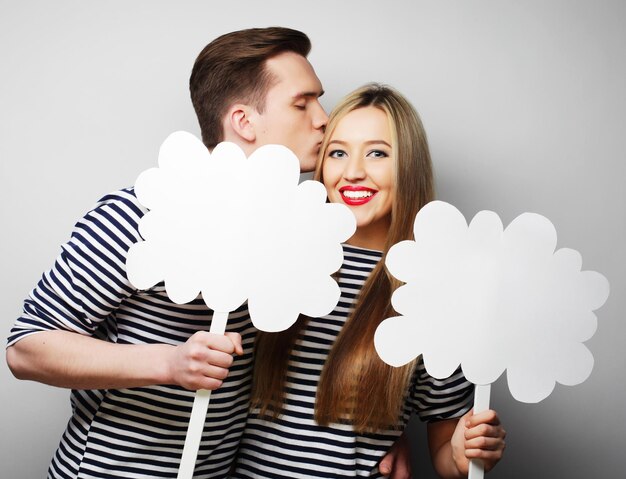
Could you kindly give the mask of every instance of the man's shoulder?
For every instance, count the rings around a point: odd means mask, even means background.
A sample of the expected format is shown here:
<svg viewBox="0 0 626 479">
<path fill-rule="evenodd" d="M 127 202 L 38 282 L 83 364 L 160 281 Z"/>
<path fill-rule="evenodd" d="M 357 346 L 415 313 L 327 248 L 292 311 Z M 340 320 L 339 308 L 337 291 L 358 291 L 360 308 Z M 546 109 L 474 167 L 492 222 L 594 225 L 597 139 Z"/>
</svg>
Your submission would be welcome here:
<svg viewBox="0 0 626 479">
<path fill-rule="evenodd" d="M 130 187 L 111 192 L 100 198 L 92 208 L 88 210 L 82 218 L 75 225 L 77 229 L 82 229 L 86 226 L 90 227 L 96 225 L 106 228 L 112 235 L 114 231 L 135 238 L 139 238 L 138 232 L 138 226 L 141 219 L 146 213 L 147 209 L 140 203 L 135 194 L 134 187 Z"/>
<path fill-rule="evenodd" d="M 143 216 L 147 210 L 145 207 L 143 207 L 137 198 L 135 192 L 134 187 L 128 187 L 107 194 L 100 198 L 92 209 L 93 210 L 109 206 L 115 205 L 121 208 L 133 210 L 137 214 Z"/>
<path fill-rule="evenodd" d="M 105 212 L 120 214 L 132 218 L 137 222 L 145 215 L 148 210 L 138 200 L 135 193 L 134 187 L 128 187 L 107 194 L 100 198 L 92 208 L 84 215 L 88 217 Z"/>
</svg>

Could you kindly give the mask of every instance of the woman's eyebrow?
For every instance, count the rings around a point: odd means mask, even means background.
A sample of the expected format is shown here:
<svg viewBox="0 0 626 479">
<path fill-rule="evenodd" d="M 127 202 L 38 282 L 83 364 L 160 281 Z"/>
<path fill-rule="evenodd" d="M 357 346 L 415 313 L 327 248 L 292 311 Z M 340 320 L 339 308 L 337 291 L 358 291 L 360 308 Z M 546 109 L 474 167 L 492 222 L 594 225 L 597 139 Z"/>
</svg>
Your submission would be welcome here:
<svg viewBox="0 0 626 479">
<path fill-rule="evenodd" d="M 362 143 L 366 145 L 378 144 L 382 144 L 387 146 L 387 147 L 391 148 L 391 146 L 387 141 L 383 140 L 369 140 Z M 337 144 L 346 145 L 347 143 L 346 141 L 340 140 L 334 139 L 336 140 L 332 140 L 327 144 Z"/>
<path fill-rule="evenodd" d="M 346 145 L 347 143 L 347 142 L 340 140 L 332 140 L 327 144 L 337 144 Z"/>
<path fill-rule="evenodd" d="M 387 142 L 384 140 L 370 140 L 363 143 L 367 145 L 376 144 L 383 144 L 391 148 L 391 145 Z"/>
</svg>

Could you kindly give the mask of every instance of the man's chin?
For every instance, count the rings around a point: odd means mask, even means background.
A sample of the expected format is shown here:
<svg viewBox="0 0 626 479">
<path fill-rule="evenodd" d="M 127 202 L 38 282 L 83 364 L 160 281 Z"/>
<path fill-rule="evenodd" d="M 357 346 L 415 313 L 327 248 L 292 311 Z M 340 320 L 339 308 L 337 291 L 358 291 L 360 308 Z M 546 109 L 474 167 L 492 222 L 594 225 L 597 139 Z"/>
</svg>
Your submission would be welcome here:
<svg viewBox="0 0 626 479">
<path fill-rule="evenodd" d="M 312 159 L 302 158 L 300 160 L 300 169 L 301 173 L 310 173 L 314 172 L 316 165 L 317 158 Z"/>
</svg>

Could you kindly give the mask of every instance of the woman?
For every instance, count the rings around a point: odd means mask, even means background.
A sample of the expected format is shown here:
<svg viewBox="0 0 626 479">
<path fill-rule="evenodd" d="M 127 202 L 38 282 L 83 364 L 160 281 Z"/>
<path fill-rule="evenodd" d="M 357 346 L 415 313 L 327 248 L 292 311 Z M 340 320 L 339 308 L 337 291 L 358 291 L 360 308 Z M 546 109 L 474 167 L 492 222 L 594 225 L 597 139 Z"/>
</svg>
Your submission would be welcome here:
<svg viewBox="0 0 626 479">
<path fill-rule="evenodd" d="M 412 237 L 412 223 L 417 211 L 433 197 L 432 169 L 425 133 L 415 110 L 400 94 L 385 86 L 368 85 L 353 92 L 338 105 L 329 119 L 316 176 L 326 187 L 330 201 L 347 204 L 356 216 L 357 230 L 344 247 L 344 263 L 337 276 L 343 294 L 334 312 L 323 318 L 300 318 L 294 326 L 283 333 L 260 334 L 256 346 L 256 361 L 253 391 L 253 406 L 240 447 L 235 477 L 301 478 L 318 477 L 381 477 L 378 466 L 380 460 L 400 435 L 413 411 L 428 422 L 429 444 L 434 467 L 442 477 L 465 477 L 470 457 L 483 458 L 487 471 L 500 459 L 504 445 L 504 432 L 494 411 L 471 417 L 468 413 L 472 403 L 473 387 L 459 371 L 446 380 L 436 380 L 427 374 L 420 359 L 402 368 L 393 368 L 382 362 L 375 351 L 373 343 L 374 332 L 382 320 L 394 315 L 390 302 L 391 294 L 399 284 L 384 268 L 384 256 L 393 244 Z"/>
</svg>

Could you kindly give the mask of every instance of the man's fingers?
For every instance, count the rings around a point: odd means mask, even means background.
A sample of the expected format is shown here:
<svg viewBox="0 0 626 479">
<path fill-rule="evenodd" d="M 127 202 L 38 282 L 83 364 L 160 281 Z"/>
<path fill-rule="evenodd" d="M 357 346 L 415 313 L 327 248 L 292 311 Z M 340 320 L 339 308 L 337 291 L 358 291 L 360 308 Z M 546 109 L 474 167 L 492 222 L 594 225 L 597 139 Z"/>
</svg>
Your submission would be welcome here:
<svg viewBox="0 0 626 479">
<path fill-rule="evenodd" d="M 220 351 L 229 354 L 243 354 L 241 334 L 237 333 L 216 334 L 204 331 L 198 331 L 188 340 L 196 344 L 200 344 L 212 350 Z"/>
<path fill-rule="evenodd" d="M 206 354 L 205 362 L 210 365 L 215 366 L 222 368 L 230 368 L 233 362 L 233 358 L 231 354 L 225 353 L 221 351 L 212 350 L 208 350 Z"/>
<path fill-rule="evenodd" d="M 235 351 L 235 346 L 231 337 L 223 334 L 218 334 L 208 333 L 208 335 L 206 338 L 206 344 L 210 349 L 219 351 L 223 352 L 227 354 L 233 354 Z"/>
<path fill-rule="evenodd" d="M 194 382 L 191 386 L 187 387 L 187 389 L 198 391 L 199 389 L 212 391 L 217 389 L 221 387 L 223 381 L 213 378 L 207 377 L 203 377 Z"/>
<path fill-rule="evenodd" d="M 243 355 L 242 339 L 241 335 L 239 333 L 229 332 L 224 335 L 229 339 L 230 339 L 233 345 L 234 349 L 234 353 L 238 355 Z"/>
<path fill-rule="evenodd" d="M 379 471 L 385 476 L 389 476 L 393 470 L 395 461 L 396 461 L 396 457 L 398 449 L 398 441 L 396 441 L 391 447 L 387 453 L 379 463 Z"/>
<path fill-rule="evenodd" d="M 393 454 L 394 453 L 390 452 L 384 456 L 379 465 L 379 471 L 385 476 L 389 476 L 392 470 L 393 460 Z"/>
<path fill-rule="evenodd" d="M 411 476 L 410 467 L 407 461 L 410 459 L 406 458 L 406 461 L 396 460 L 393 464 L 393 469 L 390 476 L 390 479 L 410 479 Z"/>
<path fill-rule="evenodd" d="M 379 470 L 383 475 L 392 479 L 411 479 L 409 446 L 406 435 L 404 432 L 392 446 L 388 452 L 379 463 Z"/>
<path fill-rule="evenodd" d="M 183 386 L 188 389 L 193 390 L 203 389 L 214 390 L 220 387 L 224 379 L 228 376 L 229 372 L 228 367 L 223 367 L 207 362 L 195 362 L 190 365 L 188 370 L 184 375 L 183 382 Z M 211 353 L 219 354 L 230 360 L 227 362 L 232 362 L 232 356 L 219 352 L 212 351 Z"/>
</svg>

